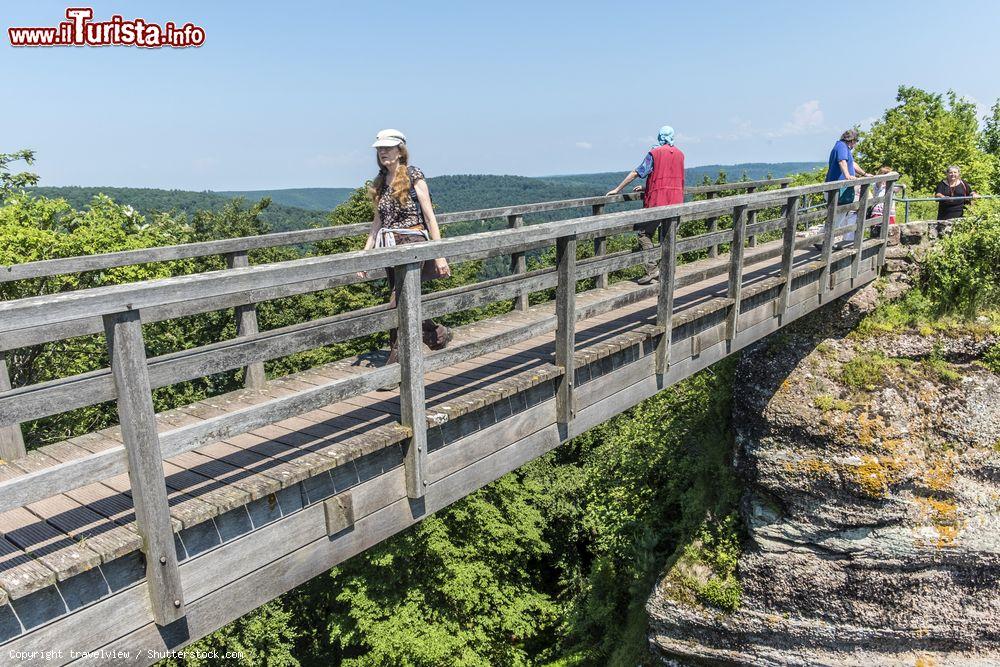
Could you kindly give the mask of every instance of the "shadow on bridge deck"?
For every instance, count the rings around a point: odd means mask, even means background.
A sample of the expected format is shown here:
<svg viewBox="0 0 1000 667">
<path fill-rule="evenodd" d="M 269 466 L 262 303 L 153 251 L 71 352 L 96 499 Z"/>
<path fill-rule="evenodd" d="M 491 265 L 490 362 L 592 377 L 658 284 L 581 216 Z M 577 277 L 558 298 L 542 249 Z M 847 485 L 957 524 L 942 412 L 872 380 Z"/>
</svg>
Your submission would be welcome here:
<svg viewBox="0 0 1000 667">
<path fill-rule="evenodd" d="M 0 587 L 0 642 L 9 650 L 46 650 L 58 635 L 60 643 L 91 648 L 178 648 L 367 548 L 675 382 L 761 338 L 790 321 L 875 278 L 879 242 L 865 242 L 859 277 L 851 279 L 851 251 L 833 253 L 829 291 L 819 289 L 823 264 L 812 250 L 797 254 L 788 311 L 776 316 L 773 300 L 784 282 L 778 274 L 781 241 L 747 251 L 745 262 L 758 267 L 745 271 L 738 334 L 731 341 L 726 338 L 728 257 L 680 265 L 676 276 L 689 284 L 675 291 L 670 368 L 660 377 L 654 371 L 651 354 L 663 329 L 656 327 L 657 285 L 641 286 L 627 281 L 577 295 L 575 366 L 578 414 L 568 426 L 556 424 L 554 344 L 548 332 L 426 374 L 429 465 L 427 495 L 419 500 L 408 499 L 402 467 L 408 430 L 400 426 L 399 392 L 371 392 L 199 448 L 163 461 L 171 516 L 187 605 L 187 617 L 161 628 L 151 622 L 144 582 L 145 570 L 127 473 L 0 514 Z M 158 429 L 165 431 L 371 370 L 384 353 L 372 353 L 267 382 L 266 388 L 223 395 L 158 415 Z M 512 328 L 538 323 L 541 332 L 555 330 L 554 305 L 549 303 L 459 328 L 451 349 L 496 340 Z M 45 446 L 12 463 L 27 473 L 122 444 L 119 427 Z"/>
</svg>

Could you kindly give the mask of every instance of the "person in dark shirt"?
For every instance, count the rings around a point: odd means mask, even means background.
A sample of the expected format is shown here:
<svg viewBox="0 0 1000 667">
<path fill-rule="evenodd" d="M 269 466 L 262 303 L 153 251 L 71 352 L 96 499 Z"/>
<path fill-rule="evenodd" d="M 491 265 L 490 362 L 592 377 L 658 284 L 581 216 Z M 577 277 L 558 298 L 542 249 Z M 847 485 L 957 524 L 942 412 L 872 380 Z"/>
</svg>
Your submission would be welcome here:
<svg viewBox="0 0 1000 667">
<path fill-rule="evenodd" d="M 968 197 L 979 197 L 966 182 L 960 178 L 960 167 L 952 165 L 947 168 L 946 179 L 939 183 L 935 191 L 935 198 Z M 959 200 L 947 200 L 939 202 L 937 220 L 947 220 L 963 217 L 965 209 L 969 203 L 970 199 L 961 199 Z"/>
</svg>

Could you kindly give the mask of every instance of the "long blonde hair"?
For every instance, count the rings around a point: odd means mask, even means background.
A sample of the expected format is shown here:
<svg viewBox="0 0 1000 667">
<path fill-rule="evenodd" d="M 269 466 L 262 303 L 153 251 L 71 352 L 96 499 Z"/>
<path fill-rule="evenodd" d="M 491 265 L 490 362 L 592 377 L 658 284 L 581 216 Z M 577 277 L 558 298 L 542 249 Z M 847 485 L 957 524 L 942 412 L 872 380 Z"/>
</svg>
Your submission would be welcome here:
<svg viewBox="0 0 1000 667">
<path fill-rule="evenodd" d="M 410 202 L 410 196 L 411 182 L 408 171 L 408 152 L 404 144 L 400 144 L 398 148 L 400 152 L 399 163 L 391 185 L 391 195 L 403 206 L 408 206 Z M 387 174 L 386 170 L 379 162 L 376 154 L 376 162 L 379 168 L 379 172 L 368 189 L 369 196 L 377 207 L 379 197 L 384 189 Z"/>
</svg>

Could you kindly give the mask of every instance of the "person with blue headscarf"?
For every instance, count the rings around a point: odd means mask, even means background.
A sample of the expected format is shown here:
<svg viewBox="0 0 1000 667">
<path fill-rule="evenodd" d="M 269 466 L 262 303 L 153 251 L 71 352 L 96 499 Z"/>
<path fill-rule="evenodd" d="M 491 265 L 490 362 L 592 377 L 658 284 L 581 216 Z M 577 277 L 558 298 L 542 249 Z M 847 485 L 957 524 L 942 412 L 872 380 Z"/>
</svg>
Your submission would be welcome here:
<svg viewBox="0 0 1000 667">
<path fill-rule="evenodd" d="M 617 195 L 636 178 L 646 179 L 646 186 L 635 186 L 634 192 L 643 192 L 643 202 L 644 208 L 673 205 L 683 203 L 684 171 L 684 153 L 675 146 L 675 132 L 671 126 L 662 126 L 657 135 L 658 145 L 650 149 L 641 164 L 629 173 L 617 187 L 607 193 L 608 196 Z M 651 250 L 654 246 L 652 238 L 658 225 L 655 221 L 641 226 L 637 234 L 640 247 L 644 250 Z M 647 274 L 637 281 L 641 284 L 648 284 L 659 278 L 658 265 L 655 261 L 645 264 Z"/>
</svg>

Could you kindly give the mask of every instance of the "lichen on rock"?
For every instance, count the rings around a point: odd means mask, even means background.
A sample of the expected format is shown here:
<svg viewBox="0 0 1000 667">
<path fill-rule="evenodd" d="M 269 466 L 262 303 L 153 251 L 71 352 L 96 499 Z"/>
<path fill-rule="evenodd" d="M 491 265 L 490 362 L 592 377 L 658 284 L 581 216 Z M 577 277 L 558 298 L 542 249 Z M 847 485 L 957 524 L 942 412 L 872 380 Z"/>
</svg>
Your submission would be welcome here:
<svg viewBox="0 0 1000 667">
<path fill-rule="evenodd" d="M 736 466 L 747 488 L 740 510 L 749 535 L 736 569 L 741 604 L 727 611 L 691 595 L 678 594 L 679 583 L 707 573 L 682 556 L 666 572 L 647 604 L 653 653 L 668 660 L 767 665 L 941 665 L 1000 664 L 1000 375 L 982 360 L 1000 340 L 990 327 L 950 327 L 925 332 L 857 327 L 859 319 L 885 301 L 886 283 L 867 288 L 784 331 L 779 345 L 767 339 L 742 355 L 732 393 Z"/>
</svg>

